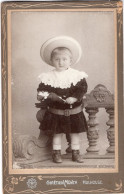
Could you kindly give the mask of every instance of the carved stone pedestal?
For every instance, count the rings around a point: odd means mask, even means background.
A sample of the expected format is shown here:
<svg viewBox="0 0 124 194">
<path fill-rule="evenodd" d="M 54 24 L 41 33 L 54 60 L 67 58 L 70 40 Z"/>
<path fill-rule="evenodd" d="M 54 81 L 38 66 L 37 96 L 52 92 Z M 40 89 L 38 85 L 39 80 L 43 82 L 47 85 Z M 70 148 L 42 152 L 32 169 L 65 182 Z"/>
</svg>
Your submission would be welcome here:
<svg viewBox="0 0 124 194">
<path fill-rule="evenodd" d="M 47 136 L 42 133 L 42 136 L 41 134 L 39 139 L 38 139 L 35 137 L 27 135 L 23 135 L 15 137 L 14 136 L 13 148 L 13 152 L 16 159 L 18 158 L 22 158 L 24 159 L 23 162 L 25 164 L 29 164 L 40 161 L 49 160 L 51 157 L 52 148 L 51 143 L 51 139 Z"/>
</svg>

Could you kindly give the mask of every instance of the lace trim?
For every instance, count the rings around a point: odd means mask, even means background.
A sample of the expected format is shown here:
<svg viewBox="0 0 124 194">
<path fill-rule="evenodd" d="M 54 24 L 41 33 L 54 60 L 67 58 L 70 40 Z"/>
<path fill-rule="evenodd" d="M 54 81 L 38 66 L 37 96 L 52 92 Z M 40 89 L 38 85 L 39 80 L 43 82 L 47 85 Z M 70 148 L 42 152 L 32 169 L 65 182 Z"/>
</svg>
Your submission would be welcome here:
<svg viewBox="0 0 124 194">
<path fill-rule="evenodd" d="M 49 95 L 49 93 L 44 91 L 40 92 L 42 91 L 38 92 L 38 95 L 44 98 L 44 99 L 48 99 L 47 98 Z"/>
<path fill-rule="evenodd" d="M 52 71 L 47 73 L 43 73 L 38 76 L 38 79 L 43 83 L 46 85 L 49 85 L 55 88 L 59 88 L 63 89 L 66 88 L 70 88 L 72 83 L 75 86 L 81 79 L 86 78 L 89 76 L 84 72 L 80 72 L 77 70 L 71 69 L 71 68 L 65 71 L 59 72 L 58 72 L 55 70 Z"/>
</svg>

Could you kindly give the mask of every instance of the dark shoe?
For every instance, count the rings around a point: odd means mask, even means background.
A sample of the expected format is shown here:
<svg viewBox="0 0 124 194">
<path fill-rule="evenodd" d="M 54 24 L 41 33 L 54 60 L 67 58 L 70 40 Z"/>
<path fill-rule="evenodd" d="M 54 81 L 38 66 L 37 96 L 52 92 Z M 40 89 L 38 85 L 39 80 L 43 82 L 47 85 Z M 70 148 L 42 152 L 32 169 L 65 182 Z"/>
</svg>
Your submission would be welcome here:
<svg viewBox="0 0 124 194">
<path fill-rule="evenodd" d="M 66 150 L 66 153 L 72 153 L 72 150 L 70 144 Z"/>
<path fill-rule="evenodd" d="M 75 161 L 79 163 L 83 163 L 84 162 L 83 159 L 79 153 L 79 150 L 72 150 L 72 161 Z"/>
<path fill-rule="evenodd" d="M 61 152 L 60 150 L 53 150 L 52 159 L 53 157 L 53 162 L 58 163 L 62 163 Z"/>
</svg>

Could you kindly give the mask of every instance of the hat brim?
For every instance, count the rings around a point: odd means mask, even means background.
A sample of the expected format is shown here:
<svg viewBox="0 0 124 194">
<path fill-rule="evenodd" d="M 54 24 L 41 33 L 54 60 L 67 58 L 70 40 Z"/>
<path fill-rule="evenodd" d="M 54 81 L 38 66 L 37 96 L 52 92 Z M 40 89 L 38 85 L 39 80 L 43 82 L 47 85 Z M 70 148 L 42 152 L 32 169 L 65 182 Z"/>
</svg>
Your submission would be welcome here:
<svg viewBox="0 0 124 194">
<path fill-rule="evenodd" d="M 51 54 L 54 49 L 59 47 L 63 47 L 67 48 L 71 51 L 72 55 L 72 63 L 73 65 L 77 63 L 80 59 L 81 58 L 82 50 L 78 42 L 74 39 L 70 37 L 66 36 L 58 36 L 60 37 L 55 37 L 50 39 L 45 42 L 41 48 L 40 53 L 42 60 L 46 62 L 47 64 L 52 65 L 51 62 Z"/>
</svg>

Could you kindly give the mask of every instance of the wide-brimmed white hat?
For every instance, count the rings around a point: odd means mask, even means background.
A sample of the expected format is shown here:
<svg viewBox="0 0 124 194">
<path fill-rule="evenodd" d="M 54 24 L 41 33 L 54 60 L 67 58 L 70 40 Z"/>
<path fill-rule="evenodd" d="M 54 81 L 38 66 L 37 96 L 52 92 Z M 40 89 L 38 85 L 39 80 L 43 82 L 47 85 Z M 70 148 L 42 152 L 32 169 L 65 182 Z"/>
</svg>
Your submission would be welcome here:
<svg viewBox="0 0 124 194">
<path fill-rule="evenodd" d="M 73 65 L 77 63 L 80 59 L 81 58 L 82 50 L 80 45 L 74 38 L 66 36 L 57 36 L 59 37 L 55 37 L 48 40 L 42 45 L 40 52 L 41 57 L 47 64 L 52 65 L 51 62 L 51 54 L 54 49 L 59 47 L 63 47 L 67 48 L 71 51 L 72 55 L 72 63 Z"/>
</svg>

